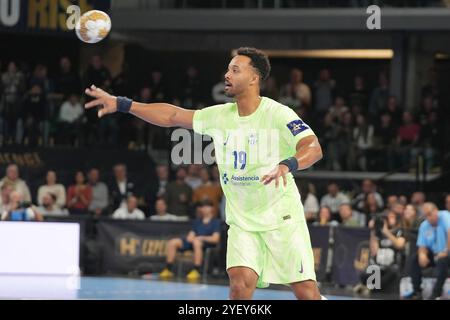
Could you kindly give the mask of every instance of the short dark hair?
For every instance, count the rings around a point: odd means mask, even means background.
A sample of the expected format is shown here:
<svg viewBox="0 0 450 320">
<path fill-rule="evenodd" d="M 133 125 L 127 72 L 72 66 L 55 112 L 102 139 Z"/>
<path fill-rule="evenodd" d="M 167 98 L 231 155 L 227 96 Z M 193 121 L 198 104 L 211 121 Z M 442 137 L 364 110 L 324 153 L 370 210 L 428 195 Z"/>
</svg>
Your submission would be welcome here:
<svg viewBox="0 0 450 320">
<path fill-rule="evenodd" d="M 242 47 L 237 50 L 237 55 L 248 56 L 251 60 L 251 64 L 258 72 L 260 76 L 262 81 L 265 81 L 269 77 L 271 69 L 271 65 L 267 54 L 260 50 L 255 48 L 249 47 Z"/>
</svg>

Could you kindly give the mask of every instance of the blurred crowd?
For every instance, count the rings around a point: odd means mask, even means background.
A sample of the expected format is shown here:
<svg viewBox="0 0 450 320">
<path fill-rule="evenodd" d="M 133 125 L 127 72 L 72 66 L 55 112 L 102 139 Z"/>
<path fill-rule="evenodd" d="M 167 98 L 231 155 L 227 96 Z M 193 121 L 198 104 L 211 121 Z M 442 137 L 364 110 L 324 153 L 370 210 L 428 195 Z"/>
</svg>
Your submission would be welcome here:
<svg viewBox="0 0 450 320">
<path fill-rule="evenodd" d="M 147 80 L 142 82 L 137 93 L 132 88 L 125 70 L 114 78 L 99 55 L 94 55 L 81 77 L 67 56 L 60 59 L 58 72 L 50 76 L 46 65 L 38 64 L 33 69 L 21 68 L 14 62 L 9 62 L 1 73 L 0 90 L 0 145 L 49 146 L 87 146 L 91 145 L 120 146 L 141 150 L 149 147 L 161 150 L 170 149 L 170 129 L 147 125 L 142 120 L 117 114 L 98 121 L 95 110 L 85 112 L 83 105 L 85 96 L 81 94 L 84 87 L 94 84 L 116 95 L 128 96 L 145 103 L 158 102 L 168 102 L 190 108 L 201 108 L 210 104 L 218 104 L 230 101 L 224 94 L 224 85 L 221 81 L 205 90 L 208 85 L 201 82 L 198 69 L 190 65 L 186 70 L 182 82 L 176 93 L 170 92 L 163 73 L 156 69 L 150 72 Z M 302 70 L 295 68 L 290 71 L 290 82 L 279 84 L 275 77 L 268 78 L 262 94 L 279 101 L 295 110 L 304 121 L 313 127 L 321 141 L 325 159 L 318 164 L 318 168 L 333 170 L 378 171 L 407 171 L 416 166 L 419 155 L 428 171 L 439 169 L 448 139 L 443 119 L 448 115 L 448 108 L 440 100 L 440 94 L 436 75 L 432 72 L 431 81 L 422 87 L 420 105 L 413 108 L 405 108 L 396 96 L 390 93 L 389 79 L 385 73 L 380 72 L 377 87 L 371 88 L 366 87 L 366 79 L 359 75 L 355 76 L 352 90 L 345 92 L 339 91 L 340 85 L 329 69 L 323 69 L 318 72 L 317 80 L 312 83 L 305 83 Z"/>
</svg>

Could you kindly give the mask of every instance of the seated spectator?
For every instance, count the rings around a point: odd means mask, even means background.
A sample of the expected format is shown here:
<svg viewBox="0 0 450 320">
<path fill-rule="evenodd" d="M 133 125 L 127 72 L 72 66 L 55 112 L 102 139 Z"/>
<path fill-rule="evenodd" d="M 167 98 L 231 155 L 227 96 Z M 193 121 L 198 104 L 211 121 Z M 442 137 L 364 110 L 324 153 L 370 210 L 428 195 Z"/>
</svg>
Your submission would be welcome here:
<svg viewBox="0 0 450 320">
<path fill-rule="evenodd" d="M 23 195 L 18 191 L 12 191 L 10 194 L 10 204 L 8 208 L 1 213 L 1 221 L 42 221 L 43 219 L 42 215 L 37 211 L 35 206 L 28 202 L 24 202 Z"/>
<path fill-rule="evenodd" d="M 190 211 L 190 207 L 192 196 L 192 190 L 190 186 L 185 182 L 186 174 L 186 169 L 182 167 L 178 167 L 176 174 L 176 180 L 167 184 L 165 199 L 168 206 L 168 211 L 178 216 L 184 216 L 189 215 Z"/>
<path fill-rule="evenodd" d="M 367 195 L 363 212 L 365 214 L 367 223 L 373 218 L 378 215 L 382 213 L 383 209 L 383 208 L 378 206 L 378 203 L 376 197 L 371 193 Z"/>
<path fill-rule="evenodd" d="M 412 203 L 410 204 L 414 206 L 416 211 L 417 211 L 418 217 L 422 217 L 423 216 L 422 209 L 423 206 L 426 201 L 426 197 L 424 193 L 422 192 L 415 192 L 411 195 L 410 202 Z"/>
<path fill-rule="evenodd" d="M 85 184 L 85 177 L 82 171 L 78 171 L 75 175 L 75 184 L 71 185 L 68 190 L 67 199 L 67 207 L 69 210 L 70 214 L 87 214 L 90 203 L 92 199 L 92 190 L 90 186 Z"/>
<path fill-rule="evenodd" d="M 11 164 L 7 166 L 6 171 L 6 176 L 0 180 L 0 186 L 4 184 L 5 183 L 9 183 L 13 186 L 14 190 L 19 192 L 23 197 L 24 202 L 31 202 L 31 195 L 28 187 L 25 181 L 19 178 L 19 169 L 17 165 L 15 164 Z"/>
<path fill-rule="evenodd" d="M 328 112 L 334 120 L 340 121 L 343 119 L 343 115 L 349 111 L 349 108 L 345 105 L 345 101 L 342 97 L 338 96 L 335 99 L 335 103 L 331 107 Z"/>
<path fill-rule="evenodd" d="M 6 210 L 10 207 L 10 195 L 13 190 L 14 192 L 14 190 L 13 186 L 9 183 L 4 183 L 0 188 L 0 214 Z"/>
<path fill-rule="evenodd" d="M 330 209 L 332 213 L 332 218 L 334 218 L 339 219 L 338 215 L 340 206 L 345 203 L 350 203 L 350 199 L 343 193 L 339 191 L 339 187 L 337 183 L 335 182 L 330 182 L 327 187 L 328 193 L 322 197 L 320 205 L 323 206 L 328 206 Z"/>
<path fill-rule="evenodd" d="M 370 221 L 369 226 L 371 230 L 370 241 L 370 252 L 369 265 L 375 265 L 380 267 L 381 275 L 381 289 L 385 289 L 393 283 L 401 268 L 403 261 L 403 253 L 406 241 L 397 216 L 394 212 L 390 211 L 385 217 L 378 215 L 375 219 Z M 369 295 L 370 291 L 367 287 L 367 281 L 371 274 L 364 272 L 360 274 L 360 283 L 354 287 L 354 292 L 360 294 Z"/>
<path fill-rule="evenodd" d="M 317 220 L 318 216 L 319 208 L 319 203 L 317 198 L 313 192 L 314 186 L 310 183 L 304 182 L 303 179 L 300 183 L 299 189 L 301 196 L 301 200 L 302 198 L 304 212 L 306 220 L 309 223 Z"/>
<path fill-rule="evenodd" d="M 56 204 L 59 208 L 63 208 L 66 204 L 66 190 L 64 185 L 56 183 L 57 181 L 57 176 L 54 170 L 48 170 L 46 177 L 46 184 L 39 187 L 38 192 L 37 199 L 38 205 L 43 205 L 43 200 L 45 195 L 49 193 L 53 194 L 56 198 Z"/>
<path fill-rule="evenodd" d="M 159 199 L 159 197 L 164 197 L 166 192 L 166 188 L 169 181 L 169 166 L 167 165 L 158 165 L 156 169 L 158 181 L 158 190 L 156 195 Z"/>
<path fill-rule="evenodd" d="M 169 240 L 167 247 L 167 251 L 166 266 L 159 276 L 162 278 L 169 278 L 173 277 L 173 263 L 174 263 L 177 251 L 194 250 L 194 269 L 187 274 L 187 279 L 193 281 L 198 280 L 200 277 L 203 260 L 203 255 L 204 249 L 217 246 L 220 241 L 220 235 L 221 231 L 220 220 L 214 217 L 213 212 L 213 206 L 211 202 L 205 200 L 200 206 L 201 217 L 194 220 L 192 229 L 185 238 L 177 238 Z"/>
<path fill-rule="evenodd" d="M 193 189 L 191 190 L 196 190 L 201 184 L 202 186 L 202 180 L 200 177 L 200 173 L 201 165 L 192 164 L 188 166 L 187 176 L 186 174 L 185 183 L 187 184 Z"/>
<path fill-rule="evenodd" d="M 398 202 L 398 196 L 396 195 L 389 195 L 386 200 L 386 208 L 390 210 L 392 209 L 394 205 Z"/>
<path fill-rule="evenodd" d="M 290 102 L 294 102 L 294 104 L 289 103 L 287 105 L 294 109 L 300 107 L 309 107 L 311 103 L 311 91 L 309 86 L 304 82 L 303 71 L 299 69 L 295 68 L 291 70 L 290 77 L 290 82 L 285 85 L 282 89 L 281 95 L 288 101 L 289 97 L 291 99 Z"/>
<path fill-rule="evenodd" d="M 381 195 L 376 191 L 376 186 L 371 179 L 364 179 L 362 183 L 361 188 L 362 192 L 357 195 L 352 201 L 352 206 L 356 209 L 360 211 L 362 211 L 364 208 L 365 203 L 366 199 L 369 194 L 373 194 L 377 202 L 378 206 L 378 207 L 382 208 L 384 205 L 383 199 Z"/>
<path fill-rule="evenodd" d="M 110 197 L 112 204 L 112 211 L 113 211 L 120 207 L 125 207 L 127 198 L 131 195 L 135 195 L 135 186 L 134 182 L 130 181 L 127 176 L 127 168 L 125 164 L 120 163 L 113 166 L 114 177 L 113 182 L 109 186 L 109 191 L 111 192 Z"/>
<path fill-rule="evenodd" d="M 414 122 L 414 118 L 412 114 L 407 111 L 403 113 L 403 124 L 399 127 L 397 135 L 397 142 L 396 155 L 400 162 L 399 167 L 405 166 L 410 164 L 410 154 L 411 148 L 415 146 L 418 140 L 421 128 L 418 124 Z"/>
<path fill-rule="evenodd" d="M 401 222 L 402 228 L 408 245 L 414 244 L 414 248 L 417 241 L 418 231 L 421 223 L 418 216 L 417 211 L 415 206 L 409 203 L 405 208 Z"/>
<path fill-rule="evenodd" d="M 336 221 L 331 219 L 332 216 L 330 208 L 327 206 L 321 206 L 319 210 L 318 217 L 318 221 L 316 221 L 312 224 L 315 226 L 337 226 L 340 224 Z"/>
<path fill-rule="evenodd" d="M 108 197 L 108 188 L 104 182 L 99 181 L 100 174 L 98 168 L 92 168 L 88 174 L 88 178 L 89 184 L 92 190 L 92 199 L 88 208 L 88 210 L 94 214 L 97 218 L 103 214 L 106 214 L 106 210 L 108 206 L 109 202 Z"/>
<path fill-rule="evenodd" d="M 151 216 L 150 215 L 150 220 L 155 221 L 187 221 L 188 217 L 187 216 L 184 218 L 171 214 L 167 212 L 167 205 L 164 199 L 160 198 L 156 200 L 155 209 L 156 207 L 156 214 Z"/>
<path fill-rule="evenodd" d="M 449 211 L 439 211 L 435 204 L 429 202 L 424 204 L 423 208 L 423 212 L 426 220 L 421 223 L 418 236 L 417 244 L 418 250 L 412 257 L 410 269 L 410 274 L 413 284 L 413 292 L 406 298 L 415 299 L 422 299 L 421 289 L 422 275 L 422 269 L 429 267 L 433 267 L 435 272 L 436 280 L 430 299 L 439 299 L 442 294 L 442 290 L 448 274 L 449 258 L 449 253 L 450 215 Z"/>
<path fill-rule="evenodd" d="M 373 140 L 374 130 L 373 126 L 366 122 L 366 118 L 361 114 L 356 117 L 356 125 L 353 131 L 353 138 L 355 150 L 354 151 L 355 157 L 354 157 L 358 166 L 359 170 L 364 171 L 368 171 L 368 152 L 373 148 L 374 142 Z"/>
<path fill-rule="evenodd" d="M 361 225 L 365 225 L 365 220 L 360 222 L 357 218 L 354 217 L 354 213 L 352 208 L 350 204 L 341 204 L 339 208 L 339 212 L 341 223 L 339 223 L 343 226 L 348 227 L 360 227 Z"/>
<path fill-rule="evenodd" d="M 22 103 L 22 112 L 24 132 L 24 137 L 23 144 L 27 146 L 29 145 L 32 146 L 42 145 L 43 141 L 43 126 L 46 114 L 48 113 L 48 103 L 45 95 L 41 86 L 35 83 L 26 94 Z"/>
<path fill-rule="evenodd" d="M 79 131 L 81 127 L 83 119 L 84 110 L 81 104 L 77 95 L 71 94 L 68 99 L 62 104 L 59 113 L 58 122 L 60 130 L 59 135 L 59 140 L 57 136 L 57 138 L 60 143 L 66 145 L 72 145 L 77 143 L 79 135 Z"/>
<path fill-rule="evenodd" d="M 210 178 L 209 170 L 206 168 L 202 168 L 200 171 L 200 176 L 202 184 L 194 190 L 192 200 L 194 204 L 203 201 L 208 200 L 212 202 L 214 209 L 214 213 L 215 217 L 219 211 L 219 205 L 222 195 L 222 190 L 220 186 L 213 184 Z"/>
<path fill-rule="evenodd" d="M 68 216 L 69 214 L 67 210 L 66 209 L 62 209 L 56 204 L 57 196 L 51 193 L 46 193 L 43 197 L 41 206 L 37 207 L 36 209 L 38 212 L 44 216 L 52 216 L 56 217 L 61 216 Z"/>
<path fill-rule="evenodd" d="M 138 201 L 136 197 L 134 196 L 129 196 L 127 200 L 127 203 L 125 209 L 124 207 L 120 207 L 116 209 L 112 216 L 113 219 L 118 219 L 139 220 L 143 220 L 146 218 L 144 212 L 141 211 L 138 207 Z"/>
</svg>

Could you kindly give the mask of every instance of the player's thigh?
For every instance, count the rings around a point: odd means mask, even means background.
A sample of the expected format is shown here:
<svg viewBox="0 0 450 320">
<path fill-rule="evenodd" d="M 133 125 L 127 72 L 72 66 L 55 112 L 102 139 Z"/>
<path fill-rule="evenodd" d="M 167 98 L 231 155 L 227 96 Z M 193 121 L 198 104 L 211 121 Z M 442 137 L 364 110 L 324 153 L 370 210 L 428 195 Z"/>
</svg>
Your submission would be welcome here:
<svg viewBox="0 0 450 320">
<path fill-rule="evenodd" d="M 310 240 L 310 237 L 306 222 L 300 221 L 269 232 L 265 232 L 263 237 L 268 250 L 268 256 L 265 265 L 267 280 L 272 280 L 276 283 L 292 283 L 310 280 L 316 281 L 314 266 L 314 258 Z"/>
<path fill-rule="evenodd" d="M 226 260 L 227 266 L 227 270 L 238 267 L 244 267 L 253 270 L 257 275 L 261 274 L 263 268 L 265 251 L 264 243 L 261 237 L 258 233 L 245 231 L 235 225 L 231 225 L 228 231 L 227 250 L 227 255 Z"/>
</svg>

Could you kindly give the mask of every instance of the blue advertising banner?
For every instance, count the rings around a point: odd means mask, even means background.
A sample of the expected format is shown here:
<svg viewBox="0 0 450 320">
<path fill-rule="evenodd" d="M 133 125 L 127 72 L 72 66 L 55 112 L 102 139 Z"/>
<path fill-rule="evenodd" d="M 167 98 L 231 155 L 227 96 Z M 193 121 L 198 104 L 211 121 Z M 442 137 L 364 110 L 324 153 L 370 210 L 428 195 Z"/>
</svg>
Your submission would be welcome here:
<svg viewBox="0 0 450 320">
<path fill-rule="evenodd" d="M 330 227 L 326 226 L 309 226 L 312 248 L 313 248 L 314 260 L 316 275 L 318 281 L 322 281 L 325 279 L 330 246 L 329 239 L 330 231 Z"/>
<path fill-rule="evenodd" d="M 335 232 L 334 239 L 333 264 L 332 275 L 333 281 L 340 285 L 356 285 L 359 281 L 359 274 L 367 269 L 369 258 L 369 246 L 370 232 L 368 228 L 360 228 L 338 227 L 333 231 Z"/>
<path fill-rule="evenodd" d="M 76 1 L 64 0 L 0 0 L 0 32 L 27 33 L 68 34 L 67 20 L 69 16 L 67 13 L 67 7 L 74 5 L 79 6 L 81 14 L 90 10 L 96 9 L 108 12 L 110 5 L 110 0 L 80 0 Z"/>
</svg>

